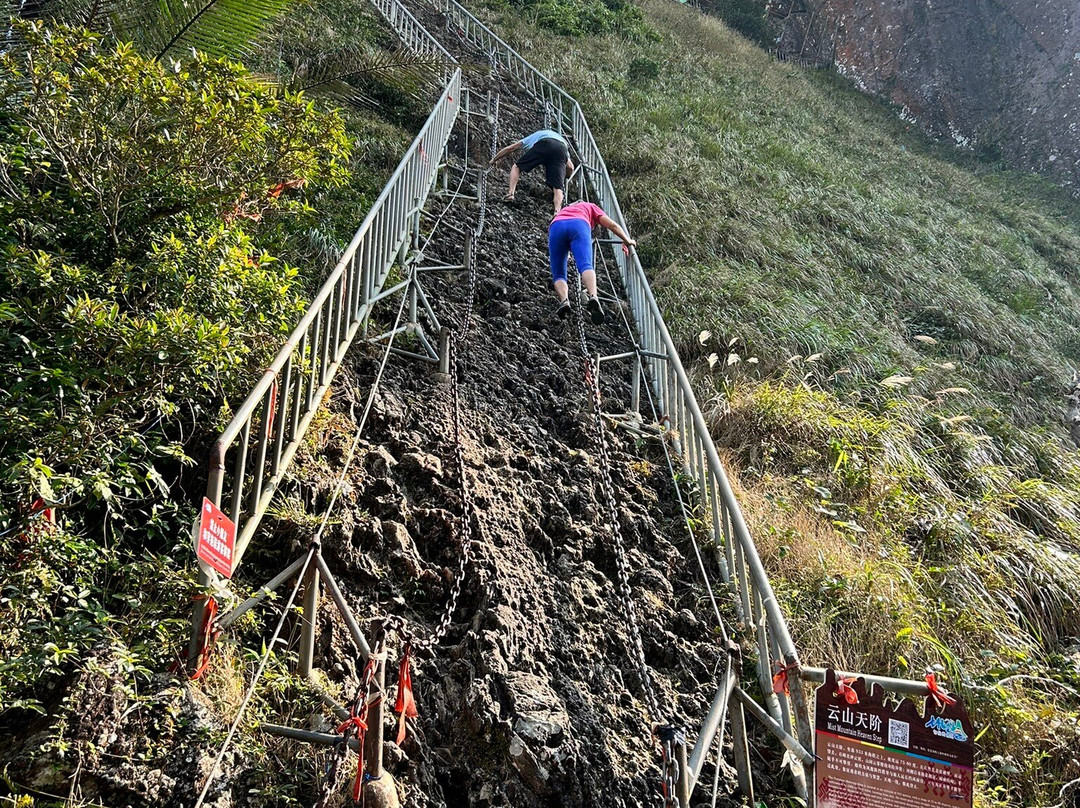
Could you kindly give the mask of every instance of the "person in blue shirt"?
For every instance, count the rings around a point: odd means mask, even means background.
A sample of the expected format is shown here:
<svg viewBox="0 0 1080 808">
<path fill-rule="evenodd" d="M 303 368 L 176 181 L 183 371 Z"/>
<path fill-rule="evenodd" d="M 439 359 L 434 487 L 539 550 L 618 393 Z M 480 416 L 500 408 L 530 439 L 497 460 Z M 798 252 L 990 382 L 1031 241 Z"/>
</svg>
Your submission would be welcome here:
<svg viewBox="0 0 1080 808">
<path fill-rule="evenodd" d="M 492 166 L 503 158 L 519 149 L 524 151 L 511 168 L 507 201 L 513 201 L 521 173 L 530 171 L 539 166 L 544 165 L 546 183 L 553 191 L 553 200 L 555 213 L 562 209 L 565 181 L 568 172 L 572 173 L 575 167 L 569 157 L 567 140 L 554 130 L 544 129 L 536 132 L 499 150 L 490 162 Z"/>
</svg>

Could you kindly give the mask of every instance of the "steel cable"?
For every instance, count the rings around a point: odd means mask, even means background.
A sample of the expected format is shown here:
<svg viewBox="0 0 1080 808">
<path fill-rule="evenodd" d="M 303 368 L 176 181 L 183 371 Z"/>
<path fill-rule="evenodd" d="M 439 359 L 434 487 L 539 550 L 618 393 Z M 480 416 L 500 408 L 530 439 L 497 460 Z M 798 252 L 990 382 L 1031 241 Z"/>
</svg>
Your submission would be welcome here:
<svg viewBox="0 0 1080 808">
<path fill-rule="evenodd" d="M 264 672 L 283 627 L 317 549 L 313 542 L 309 549 L 303 566 L 298 573 L 297 578 L 289 597 L 284 605 L 278 622 L 239 708 L 227 735 L 208 775 L 194 808 L 201 808 L 218 771 L 221 763 L 235 735 L 241 720 L 253 696 L 257 684 Z"/>
</svg>

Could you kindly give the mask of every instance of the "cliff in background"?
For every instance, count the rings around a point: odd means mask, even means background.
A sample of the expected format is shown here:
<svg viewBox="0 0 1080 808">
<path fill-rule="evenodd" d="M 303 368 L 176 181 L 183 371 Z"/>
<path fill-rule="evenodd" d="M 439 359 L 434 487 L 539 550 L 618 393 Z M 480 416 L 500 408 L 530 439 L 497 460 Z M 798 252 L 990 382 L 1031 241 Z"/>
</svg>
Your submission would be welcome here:
<svg viewBox="0 0 1080 808">
<path fill-rule="evenodd" d="M 865 91 L 882 96 L 905 109 L 903 114 L 939 135 L 1023 169 L 1046 174 L 1076 191 L 1080 186 L 1080 5 L 1070 0 L 790 0 L 770 3 L 769 15 L 779 26 L 781 56 L 816 56 L 828 50 L 835 54 L 837 69 Z"/>
</svg>

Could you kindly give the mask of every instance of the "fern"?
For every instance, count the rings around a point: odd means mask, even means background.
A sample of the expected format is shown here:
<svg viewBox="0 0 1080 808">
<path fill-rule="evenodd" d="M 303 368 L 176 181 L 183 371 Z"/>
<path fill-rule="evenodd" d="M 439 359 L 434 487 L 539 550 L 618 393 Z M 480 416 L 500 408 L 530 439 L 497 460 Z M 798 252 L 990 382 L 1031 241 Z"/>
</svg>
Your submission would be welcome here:
<svg viewBox="0 0 1080 808">
<path fill-rule="evenodd" d="M 123 40 L 135 42 L 143 52 L 159 60 L 192 49 L 215 56 L 239 59 L 250 53 L 264 41 L 271 27 L 295 1 L 293 0 L 149 0 L 55 0 L 51 2 L 11 2 L 11 16 L 46 18 L 53 22 L 73 26 L 79 26 Z"/>
<path fill-rule="evenodd" d="M 290 90 L 327 95 L 340 102 L 362 107 L 372 107 L 378 105 L 354 82 L 375 79 L 384 79 L 397 89 L 411 97 L 419 95 L 421 88 L 428 85 L 442 63 L 438 58 L 418 56 L 403 50 L 370 52 L 355 45 L 319 54 L 294 66 L 292 76 L 286 84 Z"/>
</svg>

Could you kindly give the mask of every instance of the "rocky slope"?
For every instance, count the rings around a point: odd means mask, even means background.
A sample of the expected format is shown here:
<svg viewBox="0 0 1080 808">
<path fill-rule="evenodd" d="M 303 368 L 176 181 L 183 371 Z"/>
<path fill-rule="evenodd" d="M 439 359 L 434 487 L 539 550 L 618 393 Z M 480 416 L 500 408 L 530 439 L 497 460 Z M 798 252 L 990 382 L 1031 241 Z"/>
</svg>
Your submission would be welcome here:
<svg viewBox="0 0 1080 808">
<path fill-rule="evenodd" d="M 555 318 L 545 251 L 550 200 L 537 176 L 527 176 L 514 206 L 490 202 L 479 252 L 475 321 L 460 351 L 458 371 L 464 409 L 463 450 L 473 502 L 473 558 L 449 632 L 435 653 L 421 657 L 414 672 L 420 715 L 401 748 L 388 743 L 387 762 L 409 807 L 641 806 L 659 804 L 659 757 L 627 627 L 628 605 L 618 592 L 613 534 L 605 514 L 594 428 L 575 328 Z M 456 521 L 464 504 L 457 485 L 449 383 L 422 363 L 395 357 L 389 364 L 322 550 L 362 622 L 399 613 L 422 637 L 441 617 L 461 551 Z M 225 637 L 206 681 L 187 688 L 163 675 L 136 701 L 107 667 L 91 670 L 56 701 L 78 707 L 61 735 L 64 751 L 36 752 L 47 722 L 31 727 L 3 757 L 14 780 L 39 793 L 71 793 L 111 805 L 192 806 L 250 675 L 234 637 Z M 621 532 L 628 550 L 633 601 L 641 622 L 645 659 L 664 712 L 686 727 L 699 722 L 713 696 L 726 652 L 701 606 L 704 598 L 658 436 L 620 430 L 607 423 Z M 242 577 L 250 586 L 270 576 L 301 551 L 329 497 L 355 428 L 350 404 L 366 395 L 381 358 L 378 349 L 357 349 L 302 452 L 284 502 L 249 556 Z M 323 787 L 326 759 L 293 742 L 268 739 L 247 722 L 205 804 L 221 807 L 313 804 Z M 332 603 L 322 602 L 316 663 L 343 700 L 356 689 L 358 661 Z M 534 106 L 478 64 L 470 64 L 469 83 L 501 93 L 501 141 L 513 140 L 543 124 Z M 480 214 L 475 201 L 449 204 L 424 259 L 427 264 L 460 262 L 463 233 Z M 302 691 L 276 696 L 258 698 L 260 719 L 331 731 L 331 717 Z M 422 283 L 443 321 L 458 325 L 470 290 L 461 273 L 427 272 Z M 590 351 L 615 354 L 632 346 L 617 303 L 611 301 L 605 326 L 587 326 Z M 626 412 L 629 368 L 611 362 L 601 376 L 605 413 Z M 486 155 L 491 132 L 473 128 L 472 156 Z M 601 267 L 601 289 L 617 298 L 622 290 Z M 505 169 L 492 173 L 492 200 L 504 192 Z M 764 743 L 759 754 L 776 767 L 778 754 Z M 341 782 L 329 804 L 343 804 L 347 786 Z M 460 130 L 453 144 L 459 166 L 464 143 Z M 289 761 L 293 773 L 274 772 L 274 761 Z M 401 646 L 390 636 L 391 666 Z M 375 319 L 393 318 L 394 304 Z M 386 738 L 396 735 L 387 715 Z M 276 622 L 272 608 L 261 625 Z"/>
<path fill-rule="evenodd" d="M 781 51 L 796 55 L 808 48 L 816 53 L 818 40 L 831 42 L 838 69 L 866 91 L 883 96 L 903 108 L 903 114 L 956 143 L 1002 157 L 1017 167 L 1050 175 L 1064 185 L 1076 188 L 1080 180 L 1080 5 L 1071 0 L 852 0 L 785 0 L 771 3 L 771 17 L 782 22 Z"/>
</svg>

